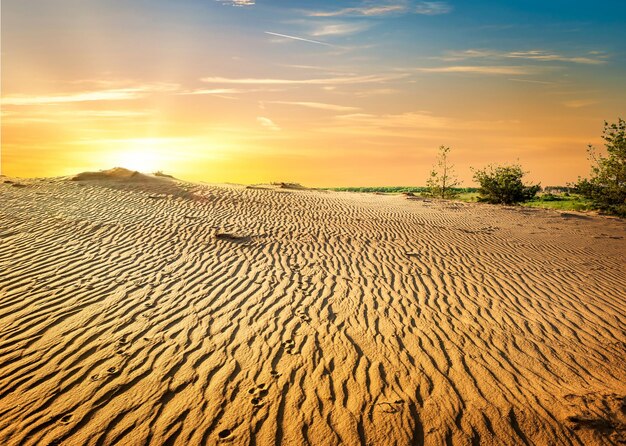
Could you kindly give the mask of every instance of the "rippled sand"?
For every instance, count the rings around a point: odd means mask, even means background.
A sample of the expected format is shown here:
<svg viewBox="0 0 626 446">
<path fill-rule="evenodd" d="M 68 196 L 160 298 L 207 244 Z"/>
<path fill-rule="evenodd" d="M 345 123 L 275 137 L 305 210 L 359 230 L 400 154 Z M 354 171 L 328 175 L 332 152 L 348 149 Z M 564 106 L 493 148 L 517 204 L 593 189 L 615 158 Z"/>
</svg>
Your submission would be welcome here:
<svg viewBox="0 0 626 446">
<path fill-rule="evenodd" d="M 198 445 L 202 444 L 365 445 L 585 445 L 626 443 L 626 223 L 617 219 L 537 210 L 370 195 L 262 187 L 214 186 L 178 182 L 167 178 L 63 179 L 18 180 L 1 177 L 0 182 L 0 445 Z"/>
</svg>

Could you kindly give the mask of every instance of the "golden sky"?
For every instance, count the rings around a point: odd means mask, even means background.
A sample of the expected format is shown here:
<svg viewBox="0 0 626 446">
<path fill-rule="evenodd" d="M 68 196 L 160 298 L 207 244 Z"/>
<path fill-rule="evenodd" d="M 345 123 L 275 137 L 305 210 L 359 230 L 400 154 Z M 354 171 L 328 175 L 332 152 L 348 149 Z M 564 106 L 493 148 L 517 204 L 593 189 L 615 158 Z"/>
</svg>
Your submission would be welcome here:
<svg viewBox="0 0 626 446">
<path fill-rule="evenodd" d="M 465 185 L 472 185 L 470 168 L 493 163 L 520 162 L 533 179 L 545 185 L 563 184 L 588 173 L 587 143 L 600 144 L 603 121 L 626 115 L 624 7 L 613 5 L 611 12 L 579 6 L 561 10 L 544 2 L 513 1 L 496 7 L 486 1 L 426 2 L 404 0 L 380 2 L 311 2 L 186 0 L 174 2 L 164 0 L 116 2 L 97 0 L 4 0 L 2 4 L 2 174 L 14 176 L 56 176 L 120 166 L 149 172 L 161 170 L 187 180 L 250 183 L 287 180 L 311 186 L 386 185 L 424 185 L 440 144 L 452 146 L 451 159 Z"/>
</svg>

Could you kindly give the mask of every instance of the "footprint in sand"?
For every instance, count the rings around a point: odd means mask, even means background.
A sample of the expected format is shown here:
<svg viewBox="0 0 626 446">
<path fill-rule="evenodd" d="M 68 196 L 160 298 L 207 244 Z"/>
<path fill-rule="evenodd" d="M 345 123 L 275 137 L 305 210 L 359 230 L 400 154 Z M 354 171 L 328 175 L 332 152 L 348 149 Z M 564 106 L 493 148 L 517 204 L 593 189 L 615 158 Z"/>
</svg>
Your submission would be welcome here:
<svg viewBox="0 0 626 446">
<path fill-rule="evenodd" d="M 385 402 L 377 403 L 378 407 L 379 406 L 381 411 L 387 413 L 396 413 L 401 411 L 402 409 L 402 405 L 404 401 L 400 399 L 398 399 L 393 402 Z"/>
<path fill-rule="evenodd" d="M 95 374 L 90 377 L 91 381 L 95 381 L 94 382 L 99 380 L 100 378 L 99 374 L 95 373 L 97 374 Z"/>
<path fill-rule="evenodd" d="M 280 373 L 275 370 L 271 370 L 273 371 L 270 371 L 270 375 L 275 379 L 277 379 L 280 375 Z"/>
<path fill-rule="evenodd" d="M 295 344 L 296 343 L 292 340 L 288 340 L 284 342 L 283 341 L 283 345 L 285 349 L 285 351 L 289 354 L 294 354 Z"/>
<path fill-rule="evenodd" d="M 115 375 L 119 374 L 119 369 L 117 367 L 113 366 L 107 369 L 107 373 L 112 376 Z"/>
<path fill-rule="evenodd" d="M 219 439 L 223 441 L 228 440 L 232 440 L 232 433 L 231 429 L 224 429 L 219 432 L 218 431 L 218 435 Z"/>
<path fill-rule="evenodd" d="M 626 408 L 626 395 L 613 393 L 603 393 L 591 392 L 579 395 L 573 394 L 569 394 L 564 396 L 571 408 L 572 413 L 566 417 L 566 421 L 571 429 L 576 431 L 581 430 L 588 430 L 607 437 L 615 444 L 626 444 Z"/>
<path fill-rule="evenodd" d="M 115 347 L 115 352 L 120 355 L 123 356 L 127 356 L 128 354 L 126 351 L 127 346 L 131 343 L 130 342 L 127 338 L 128 337 L 124 336 L 118 340 Z"/>
<path fill-rule="evenodd" d="M 296 315 L 303 321 L 306 322 L 310 322 L 311 320 L 311 319 L 302 309 L 298 308 L 296 311 Z"/>
<path fill-rule="evenodd" d="M 71 414 L 67 414 L 61 417 L 59 420 L 62 424 L 69 424 L 71 421 L 73 417 L 74 416 L 70 413 Z"/>
<path fill-rule="evenodd" d="M 269 392 L 265 383 L 261 383 L 256 386 L 249 389 L 248 393 L 253 396 L 250 400 L 254 410 L 257 410 L 264 406 L 263 398 L 268 395 Z"/>
</svg>

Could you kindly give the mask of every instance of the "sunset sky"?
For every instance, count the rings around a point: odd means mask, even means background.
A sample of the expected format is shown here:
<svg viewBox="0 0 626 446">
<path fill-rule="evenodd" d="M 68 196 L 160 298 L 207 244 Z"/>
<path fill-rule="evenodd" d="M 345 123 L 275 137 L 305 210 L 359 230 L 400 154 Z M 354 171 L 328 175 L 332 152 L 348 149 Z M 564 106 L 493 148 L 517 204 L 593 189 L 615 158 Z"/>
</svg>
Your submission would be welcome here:
<svg viewBox="0 0 626 446">
<path fill-rule="evenodd" d="M 16 176 L 56 176 L 120 166 L 151 172 L 158 169 L 190 181 L 253 183 L 290 180 L 310 186 L 424 185 L 439 145 L 452 146 L 451 159 L 465 185 L 472 186 L 470 166 L 519 161 L 543 185 L 563 184 L 589 172 L 586 144 L 600 144 L 603 121 L 626 117 L 626 1 L 516 0 L 385 1 L 235 0 L 2 0 L 2 174 Z"/>
</svg>

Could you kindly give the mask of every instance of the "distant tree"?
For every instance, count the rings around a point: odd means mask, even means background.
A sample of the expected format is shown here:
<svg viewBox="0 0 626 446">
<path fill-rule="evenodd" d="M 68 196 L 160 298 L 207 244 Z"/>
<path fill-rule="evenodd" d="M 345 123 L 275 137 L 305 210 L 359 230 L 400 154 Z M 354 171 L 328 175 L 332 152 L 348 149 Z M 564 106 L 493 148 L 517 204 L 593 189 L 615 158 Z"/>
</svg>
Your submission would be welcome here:
<svg viewBox="0 0 626 446">
<path fill-rule="evenodd" d="M 427 186 L 429 195 L 441 198 L 452 198 L 457 195 L 457 192 L 453 189 L 460 184 L 454 170 L 454 166 L 449 163 L 448 156 L 451 149 L 442 145 L 439 148 L 436 164 L 430 172 L 430 176 L 427 181 Z"/>
<path fill-rule="evenodd" d="M 484 169 L 474 170 L 474 180 L 480 185 L 479 192 L 479 200 L 497 204 L 513 204 L 530 200 L 535 197 L 540 188 L 540 184 L 532 185 L 525 185 L 522 180 L 525 174 L 520 165 L 514 164 L 515 165 L 495 166 L 488 166 Z"/>
<path fill-rule="evenodd" d="M 591 179 L 579 179 L 575 186 L 577 192 L 587 198 L 591 199 L 594 206 L 606 212 L 626 216 L 626 122 L 618 117 L 618 122 L 610 124 L 605 121 L 602 138 L 604 139 L 607 156 L 597 155 L 597 151 L 594 146 L 588 145 L 589 158 L 593 163 L 591 170 Z"/>
</svg>

